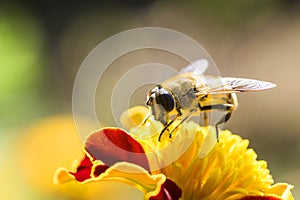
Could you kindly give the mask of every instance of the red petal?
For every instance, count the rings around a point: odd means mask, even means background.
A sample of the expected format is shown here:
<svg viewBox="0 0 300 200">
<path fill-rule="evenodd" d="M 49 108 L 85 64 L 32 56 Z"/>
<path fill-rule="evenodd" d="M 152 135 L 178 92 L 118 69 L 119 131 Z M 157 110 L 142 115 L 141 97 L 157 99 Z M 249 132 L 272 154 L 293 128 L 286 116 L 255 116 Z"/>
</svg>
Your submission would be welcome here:
<svg viewBox="0 0 300 200">
<path fill-rule="evenodd" d="M 140 143 L 139 143 L 133 138 L 129 134 L 122 130 L 117 128 L 104 128 L 99 131 L 92 134 L 86 139 L 85 146 L 86 149 L 95 159 L 100 160 L 106 164 L 106 165 L 110 166 L 118 162 L 128 162 L 136 164 L 148 170 L 149 170 L 149 166 L 147 158 L 143 148 Z"/>
<path fill-rule="evenodd" d="M 161 187 L 161 189 L 158 195 L 156 196 L 150 197 L 149 200 L 179 200 L 179 199 L 182 195 L 182 191 L 176 184 L 176 183 L 169 179 L 166 179 L 166 181 Z"/>
<path fill-rule="evenodd" d="M 85 156 L 77 168 L 76 172 L 68 172 L 73 175 L 77 181 L 81 182 L 90 178 L 91 178 L 91 170 L 93 165 L 91 160 L 90 159 L 86 154 Z M 99 166 L 97 166 L 95 170 L 94 175 L 97 176 L 105 171 L 108 167 L 109 166 L 101 165 Z"/>
<path fill-rule="evenodd" d="M 248 197 L 244 197 L 241 199 L 239 200 L 283 200 L 280 198 L 268 196 L 246 196 Z"/>
<path fill-rule="evenodd" d="M 95 167 L 94 174 L 95 177 L 99 176 L 100 174 L 106 171 L 107 168 L 108 170 L 109 166 L 105 165 L 99 165 Z"/>
</svg>

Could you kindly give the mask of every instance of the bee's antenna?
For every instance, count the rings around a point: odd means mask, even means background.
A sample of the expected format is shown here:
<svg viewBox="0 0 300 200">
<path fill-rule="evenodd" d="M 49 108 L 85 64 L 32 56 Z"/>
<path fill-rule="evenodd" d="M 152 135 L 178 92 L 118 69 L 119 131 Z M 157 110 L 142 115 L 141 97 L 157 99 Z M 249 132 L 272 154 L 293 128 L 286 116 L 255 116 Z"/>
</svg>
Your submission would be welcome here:
<svg viewBox="0 0 300 200">
<path fill-rule="evenodd" d="M 219 131 L 218 124 L 215 125 L 216 133 L 216 137 L 218 144 L 219 142 Z"/>
</svg>

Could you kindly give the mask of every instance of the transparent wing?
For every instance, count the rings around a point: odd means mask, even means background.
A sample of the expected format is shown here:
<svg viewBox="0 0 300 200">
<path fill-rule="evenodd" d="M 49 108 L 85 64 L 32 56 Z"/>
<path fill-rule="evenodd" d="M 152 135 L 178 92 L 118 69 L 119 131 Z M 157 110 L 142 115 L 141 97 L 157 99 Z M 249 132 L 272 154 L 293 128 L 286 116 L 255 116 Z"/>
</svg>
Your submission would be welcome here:
<svg viewBox="0 0 300 200">
<path fill-rule="evenodd" d="M 183 68 L 179 73 L 182 74 L 189 73 L 191 72 L 195 74 L 196 75 L 202 74 L 207 70 L 208 66 L 209 65 L 207 60 L 205 59 L 200 59 L 198 60 L 197 60 L 193 62 L 189 65 Z"/>
<path fill-rule="evenodd" d="M 218 78 L 214 77 L 205 77 L 201 84 L 200 83 L 197 87 L 197 93 L 204 93 L 202 94 L 210 93 L 214 94 L 215 93 L 228 93 L 247 92 L 264 90 L 276 87 L 276 84 L 269 82 L 252 79 L 242 78 L 223 77 Z"/>
</svg>

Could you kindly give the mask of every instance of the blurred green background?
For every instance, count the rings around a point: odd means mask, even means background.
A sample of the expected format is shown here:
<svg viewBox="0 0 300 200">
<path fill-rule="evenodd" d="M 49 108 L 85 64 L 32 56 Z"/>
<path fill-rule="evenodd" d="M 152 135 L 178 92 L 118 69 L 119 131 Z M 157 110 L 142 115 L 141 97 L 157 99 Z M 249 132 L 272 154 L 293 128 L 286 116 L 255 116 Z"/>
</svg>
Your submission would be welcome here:
<svg viewBox="0 0 300 200">
<path fill-rule="evenodd" d="M 216 63 L 223 76 L 246 77 L 271 81 L 278 85 L 276 89 L 259 93 L 239 95 L 239 108 L 225 127 L 233 132 L 250 139 L 250 146 L 256 150 L 259 159 L 267 160 L 272 174 L 276 182 L 284 181 L 296 186 L 293 192 L 295 199 L 300 198 L 300 125 L 299 121 L 300 111 L 300 91 L 298 87 L 300 83 L 300 2 L 296 0 L 227 0 L 205 1 L 129 0 L 98 1 L 86 3 L 78 0 L 67 2 L 48 2 L 29 0 L 25 2 L 19 1 L 0 2 L 0 151 L 1 199 L 73 199 L 57 191 L 51 180 L 55 168 L 60 166 L 69 167 L 79 152 L 80 144 L 72 119 L 72 88 L 76 73 L 87 54 L 99 43 L 110 36 L 132 28 L 148 26 L 159 26 L 173 29 L 189 35 L 204 46 Z M 97 105 L 101 116 L 101 105 Z"/>
</svg>

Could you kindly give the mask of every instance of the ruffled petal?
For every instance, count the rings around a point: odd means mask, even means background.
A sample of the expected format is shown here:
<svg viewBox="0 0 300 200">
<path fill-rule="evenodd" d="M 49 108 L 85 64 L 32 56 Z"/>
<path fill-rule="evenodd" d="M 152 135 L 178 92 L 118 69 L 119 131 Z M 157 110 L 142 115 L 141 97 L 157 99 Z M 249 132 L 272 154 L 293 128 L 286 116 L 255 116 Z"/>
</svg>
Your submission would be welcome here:
<svg viewBox="0 0 300 200">
<path fill-rule="evenodd" d="M 275 197 L 271 196 L 246 196 L 248 197 L 244 197 L 239 200 L 282 200 L 282 198 Z"/>
<path fill-rule="evenodd" d="M 160 192 L 155 196 L 150 197 L 149 200 L 178 200 L 182 195 L 182 191 L 172 180 L 168 179 L 163 183 L 163 185 L 161 187 Z"/>
<path fill-rule="evenodd" d="M 277 183 L 273 185 L 272 186 L 272 187 L 264 193 L 267 194 L 272 195 L 276 195 L 280 197 L 284 200 L 294 200 L 294 198 L 293 198 L 291 190 L 292 190 L 294 186 L 290 185 L 286 183 Z"/>
<path fill-rule="evenodd" d="M 151 175 L 145 167 L 149 167 L 147 158 L 141 145 L 124 131 L 116 128 L 106 128 L 94 133 L 87 138 L 85 145 L 85 153 L 83 158 L 77 162 L 72 172 L 68 172 L 65 168 L 60 168 L 55 172 L 54 182 L 65 186 L 64 190 L 67 190 L 77 195 L 92 196 L 101 192 L 101 187 L 100 189 L 95 186 L 95 182 L 116 181 L 128 184 L 144 192 L 145 194 L 145 199 L 160 200 L 177 200 L 181 197 L 182 191 L 176 184 L 176 183 L 167 178 L 162 174 Z M 98 189 L 91 192 L 94 189 L 84 190 L 81 186 L 83 182 L 87 188 L 89 186 Z M 136 160 L 132 159 L 136 157 L 135 152 L 139 155 Z M 104 163 L 113 164 L 110 167 Z M 130 155 L 132 152 L 134 156 Z"/>
<path fill-rule="evenodd" d="M 107 165 L 101 165 L 97 166 L 97 168 L 93 171 L 93 175 L 92 173 L 92 169 L 93 165 L 91 158 L 90 158 L 85 154 L 84 158 L 82 160 L 76 170 L 76 172 L 70 172 L 70 174 L 74 176 L 77 181 L 81 182 L 93 177 L 93 176 L 97 176 L 104 172 L 108 167 Z"/>
<path fill-rule="evenodd" d="M 110 166 L 118 162 L 126 162 L 133 163 L 142 167 L 147 170 L 149 170 L 149 164 L 144 150 L 141 144 L 131 137 L 128 133 L 121 129 L 117 128 L 104 128 L 99 131 L 92 134 L 87 138 L 85 144 L 85 148 L 89 154 L 97 160 L 100 160 L 107 165 Z"/>
<path fill-rule="evenodd" d="M 101 194 L 101 188 L 96 187 L 95 184 L 97 183 L 109 181 L 110 182 L 116 181 L 128 184 L 142 191 L 145 195 L 145 199 L 160 200 L 178 200 L 181 196 L 182 191 L 174 182 L 168 179 L 162 174 L 151 175 L 146 170 L 141 167 L 134 164 L 129 163 L 125 162 L 120 162 L 110 167 L 98 176 L 88 179 L 84 181 L 86 188 L 79 186 L 83 186 L 75 177 L 72 173 L 67 172 L 67 170 L 62 168 L 58 169 L 55 175 L 55 183 L 65 186 L 64 189 L 74 194 L 84 196 L 93 196 L 96 194 Z M 95 165 L 92 169 L 93 173 L 99 165 Z M 90 185 L 94 188 L 89 188 Z"/>
<path fill-rule="evenodd" d="M 108 166 L 104 164 L 100 164 L 95 165 L 95 162 L 99 163 L 99 161 L 97 161 L 93 158 L 87 153 L 85 153 L 83 157 L 79 162 L 76 159 L 74 169 L 70 171 L 70 172 L 63 168 L 61 168 L 57 169 L 54 178 L 54 182 L 57 184 L 65 183 L 70 181 L 74 179 L 79 182 L 83 182 L 95 177 L 96 177 L 103 173 L 109 168 Z"/>
</svg>

